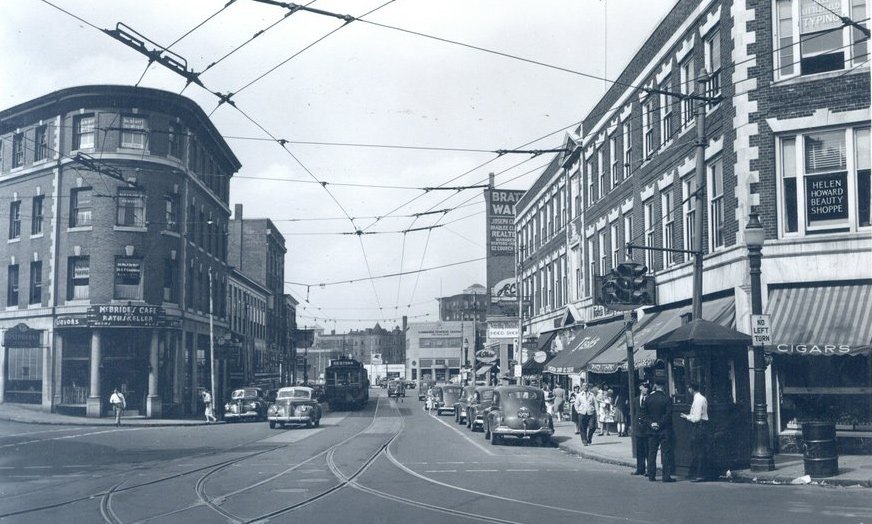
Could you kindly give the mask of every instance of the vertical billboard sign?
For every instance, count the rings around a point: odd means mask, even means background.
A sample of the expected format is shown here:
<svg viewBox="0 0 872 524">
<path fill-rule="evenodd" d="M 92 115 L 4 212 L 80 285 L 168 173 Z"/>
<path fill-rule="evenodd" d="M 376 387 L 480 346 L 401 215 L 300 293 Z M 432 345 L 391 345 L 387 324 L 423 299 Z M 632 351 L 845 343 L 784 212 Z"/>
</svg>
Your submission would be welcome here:
<svg viewBox="0 0 872 524">
<path fill-rule="evenodd" d="M 515 280 L 515 205 L 525 192 L 521 190 L 503 190 L 490 188 L 484 191 L 486 205 L 487 239 L 487 285 L 490 296 L 488 308 L 488 316 L 517 316 L 517 288 Z"/>
</svg>

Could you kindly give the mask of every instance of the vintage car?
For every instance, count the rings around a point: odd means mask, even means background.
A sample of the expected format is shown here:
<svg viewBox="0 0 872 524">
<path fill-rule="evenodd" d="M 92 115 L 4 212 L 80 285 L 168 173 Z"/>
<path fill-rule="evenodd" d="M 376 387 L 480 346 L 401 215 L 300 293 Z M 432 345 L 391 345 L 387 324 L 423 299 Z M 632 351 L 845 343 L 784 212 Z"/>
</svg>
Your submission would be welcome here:
<svg viewBox="0 0 872 524">
<path fill-rule="evenodd" d="M 436 411 L 437 415 L 448 414 L 454 413 L 455 404 L 460 397 L 462 392 L 462 387 L 458 385 L 448 384 L 434 387 L 434 394 L 438 388 L 438 395 L 436 407 Z"/>
<path fill-rule="evenodd" d="M 266 418 L 267 404 L 264 391 L 260 388 L 254 387 L 246 387 L 232 390 L 229 401 L 225 404 L 223 418 L 227 423 L 243 420 L 263 420 Z"/>
<path fill-rule="evenodd" d="M 485 438 L 490 440 L 493 445 L 499 444 L 507 437 L 535 440 L 541 445 L 549 445 L 554 432 L 552 416 L 546 412 L 545 395 L 542 389 L 529 386 L 499 386 L 494 389 L 492 404 L 486 415 L 484 428 Z"/>
<path fill-rule="evenodd" d="M 427 394 L 430 389 L 436 382 L 429 380 L 420 380 L 418 390 L 418 401 L 426 401 Z"/>
<path fill-rule="evenodd" d="M 398 379 L 389 382 L 387 386 L 387 392 L 389 397 L 397 398 L 401 397 L 405 397 L 405 385 L 403 381 Z"/>
<path fill-rule="evenodd" d="M 493 399 L 493 395 L 494 387 L 490 386 L 476 386 L 471 400 L 467 408 L 467 427 L 473 431 L 484 430 L 484 419 Z"/>
<path fill-rule="evenodd" d="M 465 424 L 467 421 L 468 405 L 474 395 L 475 390 L 475 386 L 467 386 L 464 387 L 460 396 L 454 405 L 455 421 L 459 424 Z"/>
<path fill-rule="evenodd" d="M 322 412 L 321 408 L 315 397 L 314 388 L 297 386 L 295 387 L 285 387 L 278 390 L 275 402 L 269 406 L 267 413 L 270 428 L 274 428 L 278 425 L 283 427 L 287 424 L 304 424 L 308 427 L 319 427 Z"/>
</svg>

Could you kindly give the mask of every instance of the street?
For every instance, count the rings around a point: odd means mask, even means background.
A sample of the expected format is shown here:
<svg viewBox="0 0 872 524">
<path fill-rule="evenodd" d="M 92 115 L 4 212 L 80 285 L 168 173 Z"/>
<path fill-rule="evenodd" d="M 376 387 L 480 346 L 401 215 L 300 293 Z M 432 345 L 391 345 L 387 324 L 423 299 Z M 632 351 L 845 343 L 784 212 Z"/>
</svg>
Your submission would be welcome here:
<svg viewBox="0 0 872 524">
<path fill-rule="evenodd" d="M 326 412 L 320 428 L 271 430 L 265 422 L 191 427 L 69 427 L 0 423 L 0 518 L 7 522 L 464 522 L 722 522 L 870 522 L 872 507 L 865 489 L 832 489 L 726 483 L 654 483 L 630 475 L 626 468 L 584 460 L 557 449 L 515 444 L 492 446 L 482 436 L 454 423 L 454 417 L 428 415 L 413 396 L 398 402 L 387 398 L 382 390 L 373 390 L 374 397 L 362 412 Z"/>
</svg>

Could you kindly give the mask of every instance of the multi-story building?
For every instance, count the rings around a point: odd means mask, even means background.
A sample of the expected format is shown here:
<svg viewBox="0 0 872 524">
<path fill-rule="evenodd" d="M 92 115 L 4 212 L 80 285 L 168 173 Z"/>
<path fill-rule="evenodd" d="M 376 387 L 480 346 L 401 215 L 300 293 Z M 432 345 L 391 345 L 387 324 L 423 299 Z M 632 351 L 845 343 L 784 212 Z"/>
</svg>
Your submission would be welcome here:
<svg viewBox="0 0 872 524">
<path fill-rule="evenodd" d="M 472 339 L 474 332 L 472 322 L 452 321 L 438 322 L 428 322 L 410 323 L 406 332 L 406 362 L 407 368 L 405 376 L 412 380 L 433 380 L 443 382 L 451 380 L 457 381 L 460 376 L 463 357 L 464 353 L 468 352 L 469 348 L 464 346 L 464 340 L 468 341 Z"/>
<path fill-rule="evenodd" d="M 0 205 L 7 220 L 6 239 L 0 243 L 0 289 L 2 345 L 0 356 L 0 401 L 34 403 L 46 410 L 68 410 L 99 416 L 106 410 L 113 387 L 125 392 L 129 409 L 151 417 L 193 412 L 199 388 L 209 386 L 209 316 L 219 337 L 227 333 L 226 315 L 228 194 L 230 178 L 241 165 L 202 109 L 188 99 L 166 91 L 122 86 L 86 86 L 60 90 L 0 112 Z"/>
<path fill-rule="evenodd" d="M 704 256 L 702 317 L 750 333 L 751 290 L 745 230 L 756 213 L 765 228 L 762 274 L 764 311 L 772 316 L 772 363 L 767 372 L 770 427 L 781 444 L 788 447 L 801 421 L 830 412 L 836 420 L 842 451 L 864 448 L 859 431 L 872 427 L 870 346 L 872 222 L 870 218 L 870 81 L 867 38 L 851 21 L 868 28 L 868 5 L 862 0 L 819 2 L 812 0 L 679 0 L 584 119 L 578 133 L 581 158 L 561 154 L 533 187 L 543 186 L 564 173 L 577 197 L 566 248 L 570 252 L 571 298 L 564 310 L 589 325 L 612 315 L 594 303 L 595 276 L 605 274 L 628 257 L 625 244 L 633 243 L 632 259 L 646 265 L 656 281 L 657 307 L 640 310 L 636 347 L 639 366 L 657 365 L 643 344 L 677 325 L 691 298 L 693 262 L 688 253 L 643 249 L 649 247 L 692 251 L 699 238 Z M 610 346 L 577 354 L 575 365 L 555 369 L 596 371 L 602 381 L 622 370 L 621 340 Z M 529 272 L 521 273 L 535 302 L 524 318 L 532 325 L 543 312 L 537 294 L 550 303 L 545 285 Z M 702 179 L 696 177 L 696 104 L 703 104 L 705 117 Z M 557 251 L 533 236 L 534 258 Z M 522 245 L 531 234 L 521 221 L 517 234 Z M 693 93 L 707 98 L 699 102 L 682 95 Z M 542 230 L 541 215 L 533 230 Z M 701 213 L 703 228 L 694 226 Z M 701 205 L 693 198 L 700 191 Z"/>
<path fill-rule="evenodd" d="M 465 357 L 464 367 L 473 364 L 474 354 L 483 348 L 487 334 L 487 315 L 489 303 L 489 296 L 487 288 L 479 284 L 474 284 L 458 294 L 446 297 L 437 298 L 439 305 L 439 321 L 460 321 L 474 323 L 474 338 L 468 342 L 471 353 Z"/>
<path fill-rule="evenodd" d="M 265 321 L 266 326 L 264 351 L 254 357 L 254 383 L 278 385 L 281 380 L 281 364 L 287 351 L 287 315 L 285 311 L 286 300 L 284 290 L 284 258 L 287 251 L 284 238 L 269 218 L 243 218 L 243 205 L 237 203 L 234 207 L 234 213 L 229 225 L 229 245 L 228 262 L 237 271 L 268 290 Z"/>
<path fill-rule="evenodd" d="M 296 345 L 295 334 L 297 329 L 296 308 L 299 303 L 291 294 L 285 294 L 285 319 L 286 333 L 285 352 L 282 359 L 282 384 L 292 384 L 296 383 L 296 364 Z"/>
<path fill-rule="evenodd" d="M 239 387 L 255 383 L 256 371 L 269 368 L 268 361 L 270 356 L 267 343 L 267 305 L 271 296 L 268 289 L 235 269 L 231 269 L 228 280 L 227 299 L 227 318 L 233 343 L 225 346 L 233 353 L 227 356 L 229 387 Z"/>
</svg>

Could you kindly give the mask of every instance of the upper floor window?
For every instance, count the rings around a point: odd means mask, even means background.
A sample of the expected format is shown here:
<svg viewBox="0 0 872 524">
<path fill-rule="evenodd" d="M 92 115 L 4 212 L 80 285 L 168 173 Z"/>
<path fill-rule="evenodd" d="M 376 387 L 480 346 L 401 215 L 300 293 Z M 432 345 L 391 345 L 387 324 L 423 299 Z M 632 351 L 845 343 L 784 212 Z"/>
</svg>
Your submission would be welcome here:
<svg viewBox="0 0 872 524">
<path fill-rule="evenodd" d="M 169 155 L 178 159 L 182 159 L 184 151 L 184 142 L 185 136 L 182 128 L 179 126 L 171 124 L 168 129 L 168 149 Z"/>
<path fill-rule="evenodd" d="M 867 0 L 775 0 L 775 31 L 774 44 L 777 76 L 781 79 L 797 75 L 806 75 L 843 69 L 852 65 L 857 65 L 867 60 L 867 42 L 864 34 L 859 29 L 843 24 L 840 14 L 868 28 Z"/>
<path fill-rule="evenodd" d="M 142 259 L 130 257 L 115 257 L 114 291 L 113 298 L 121 300 L 142 300 Z"/>
<path fill-rule="evenodd" d="M 89 285 L 90 269 L 88 256 L 68 257 L 67 299 L 68 300 L 84 300 L 89 298 Z"/>
<path fill-rule="evenodd" d="M 645 240 L 644 245 L 650 247 L 654 247 L 656 244 L 654 198 L 649 198 L 643 205 L 645 236 Z M 654 251 L 650 250 L 645 250 L 645 263 L 649 270 L 653 272 L 655 270 L 654 263 Z"/>
<path fill-rule="evenodd" d="M 605 155 L 603 148 L 598 149 L 598 158 L 599 180 L 599 197 L 603 197 L 608 191 L 607 180 L 607 175 Z"/>
<path fill-rule="evenodd" d="M 35 161 L 39 161 L 48 158 L 47 125 L 40 125 L 35 130 Z"/>
<path fill-rule="evenodd" d="M 593 162 L 588 162 L 586 172 L 587 170 L 587 179 L 588 205 L 592 204 L 596 199 L 594 178 L 593 169 Z"/>
<path fill-rule="evenodd" d="M 611 181 L 612 187 L 616 186 L 620 183 L 622 170 L 621 163 L 621 152 L 618 147 L 618 139 L 617 132 L 610 137 L 609 144 L 609 152 L 611 163 Z"/>
<path fill-rule="evenodd" d="M 642 114 L 644 157 L 649 158 L 653 153 L 657 146 L 655 139 L 654 127 L 655 101 L 655 97 L 651 96 L 642 104 Z"/>
<path fill-rule="evenodd" d="M 10 203 L 9 214 L 9 224 L 8 239 L 16 239 L 20 237 L 21 229 L 21 200 L 17 200 Z"/>
<path fill-rule="evenodd" d="M 680 87 L 680 93 L 684 95 L 690 95 L 695 92 L 696 80 L 696 76 L 693 69 L 694 63 L 692 58 L 687 58 L 679 65 Z M 689 127 L 693 121 L 694 115 L 693 105 L 694 103 L 693 99 L 686 97 L 681 99 L 681 127 Z"/>
<path fill-rule="evenodd" d="M 683 237 L 684 249 L 689 250 L 695 249 L 695 242 L 696 238 L 695 231 L 696 226 L 695 215 L 696 212 L 695 205 L 696 180 L 693 174 L 684 178 L 682 182 L 683 213 L 684 217 Z"/>
<path fill-rule="evenodd" d="M 30 279 L 29 300 L 29 304 L 41 304 L 42 300 L 42 261 L 35 261 L 30 263 Z"/>
<path fill-rule="evenodd" d="M 671 188 L 661 192 L 661 207 L 662 217 L 661 222 L 662 228 L 663 248 L 670 249 L 675 249 L 674 241 L 675 225 L 675 219 L 673 193 Z M 664 267 L 670 267 L 673 263 L 674 252 L 664 251 L 663 253 Z"/>
<path fill-rule="evenodd" d="M 90 149 L 95 147 L 95 115 L 80 115 L 73 118 L 73 150 L 84 149 Z"/>
<path fill-rule="evenodd" d="M 19 268 L 18 264 L 8 265 L 7 274 L 7 307 L 13 307 L 18 305 L 19 301 Z"/>
<path fill-rule="evenodd" d="M 672 120 L 674 96 L 660 93 L 660 122 L 661 142 L 668 142 L 672 137 L 673 133 Z M 668 92 L 672 92 L 672 84 L 671 77 L 668 76 L 660 85 L 659 89 Z"/>
<path fill-rule="evenodd" d="M 625 245 L 634 241 L 633 223 L 633 219 L 632 210 L 624 215 L 623 220 L 623 239 Z"/>
<path fill-rule="evenodd" d="M 719 28 L 715 28 L 705 37 L 705 64 L 706 70 L 709 76 L 705 83 L 705 96 L 710 97 L 717 97 L 721 95 L 721 32 Z"/>
<path fill-rule="evenodd" d="M 628 119 L 623 125 L 623 168 L 624 166 L 623 177 L 625 178 L 630 177 L 632 144 L 631 133 L 632 130 L 631 125 L 631 119 Z"/>
<path fill-rule="evenodd" d="M 78 188 L 71 190 L 70 201 L 70 227 L 75 227 L 88 226 L 92 224 L 92 190 L 89 186 L 84 188 Z"/>
<path fill-rule="evenodd" d="M 600 263 L 599 267 L 600 275 L 605 275 L 608 273 L 609 269 L 608 263 L 609 259 L 609 250 L 606 241 L 606 231 L 604 230 L 599 233 L 598 239 L 599 257 Z"/>
<path fill-rule="evenodd" d="M 618 220 L 612 222 L 610 228 L 611 257 L 611 267 L 616 268 L 620 262 L 621 255 L 620 254 L 619 229 Z"/>
<path fill-rule="evenodd" d="M 780 215 L 783 233 L 807 234 L 840 231 L 852 231 L 870 226 L 870 203 L 872 192 L 870 188 L 870 127 L 863 127 L 813 132 L 780 138 L 780 164 L 782 203 L 780 207 Z"/>
<path fill-rule="evenodd" d="M 116 225 L 122 226 L 141 227 L 145 227 L 145 195 L 142 191 L 134 189 L 118 189 L 117 204 Z"/>
<path fill-rule="evenodd" d="M 39 195 L 32 198 L 31 223 L 31 235 L 38 235 L 43 232 L 44 210 L 44 195 Z"/>
<path fill-rule="evenodd" d="M 138 116 L 122 116 L 121 142 L 121 146 L 125 148 L 142 149 L 146 149 L 147 143 L 147 121 L 144 117 Z"/>
<path fill-rule="evenodd" d="M 711 252 L 725 245 L 724 230 L 725 207 L 724 197 L 723 163 L 720 158 L 711 163 L 708 167 L 709 185 L 708 184 L 709 204 L 710 244 Z"/>
<path fill-rule="evenodd" d="M 24 141 L 24 133 L 17 133 L 13 135 L 12 150 L 12 167 L 14 168 L 19 167 L 24 165 L 25 154 Z"/>
<path fill-rule="evenodd" d="M 587 287 L 587 296 L 591 296 L 594 294 L 595 278 L 597 271 L 597 262 L 594 249 L 594 241 L 590 238 L 587 242 L 587 256 L 588 264 Z"/>
<path fill-rule="evenodd" d="M 171 194 L 164 195 L 164 225 L 163 229 L 169 231 L 178 231 L 178 220 L 177 199 L 175 195 Z"/>
</svg>

